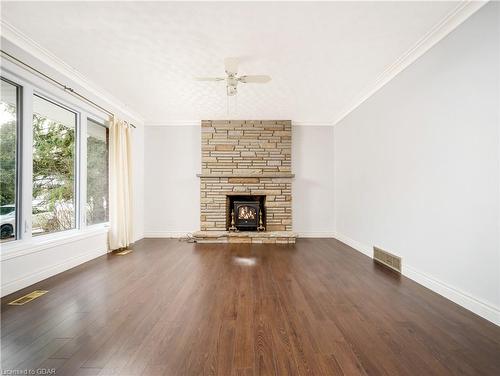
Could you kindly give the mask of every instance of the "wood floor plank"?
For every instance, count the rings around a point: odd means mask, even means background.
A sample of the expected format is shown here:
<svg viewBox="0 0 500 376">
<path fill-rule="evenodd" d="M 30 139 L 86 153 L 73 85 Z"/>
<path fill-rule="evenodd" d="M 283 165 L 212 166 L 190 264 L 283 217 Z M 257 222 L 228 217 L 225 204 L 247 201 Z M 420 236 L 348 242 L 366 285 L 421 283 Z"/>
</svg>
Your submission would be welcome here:
<svg viewBox="0 0 500 376">
<path fill-rule="evenodd" d="M 195 244 L 169 239 L 146 239 L 137 243 L 128 256 L 103 256 L 2 299 L 2 369 L 56 369 L 58 375 L 118 375 L 122 376 L 191 375 L 255 376 L 262 375 L 500 375 L 500 328 L 413 282 L 373 263 L 370 259 L 333 239 L 301 239 L 294 245 Z M 35 289 L 49 290 L 48 294 L 24 306 L 7 306 L 8 302 Z"/>
</svg>

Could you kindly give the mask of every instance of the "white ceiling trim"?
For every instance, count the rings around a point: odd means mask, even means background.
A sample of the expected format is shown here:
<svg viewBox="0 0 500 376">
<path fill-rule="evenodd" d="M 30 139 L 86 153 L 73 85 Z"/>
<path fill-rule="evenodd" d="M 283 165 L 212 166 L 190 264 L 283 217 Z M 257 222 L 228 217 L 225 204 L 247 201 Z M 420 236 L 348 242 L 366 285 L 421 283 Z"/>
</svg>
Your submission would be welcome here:
<svg viewBox="0 0 500 376">
<path fill-rule="evenodd" d="M 329 122 L 325 122 L 299 121 L 293 121 L 292 119 L 292 124 L 293 126 L 297 126 L 320 127 L 332 127 L 333 125 L 333 123 Z"/>
<path fill-rule="evenodd" d="M 187 126 L 200 126 L 202 120 L 192 120 L 190 121 L 182 121 L 160 122 L 146 122 L 144 127 L 164 127 Z M 292 121 L 292 126 L 323 127 L 332 127 L 333 125 L 332 123 L 326 122 L 301 121 Z M 230 120 L 232 119 L 227 119 Z"/>
<path fill-rule="evenodd" d="M 446 36 L 489 1 L 475 1 L 462 1 L 457 7 L 444 17 L 442 21 L 437 24 L 419 40 L 415 44 L 415 45 L 402 55 L 393 63 L 386 68 L 371 84 L 367 86 L 353 102 L 343 110 L 339 116 L 333 120 L 332 125 L 337 125 L 346 117 L 364 102 L 415 61 Z"/>
<path fill-rule="evenodd" d="M 3 37 L 53 69 L 59 72 L 78 85 L 90 93 L 131 119 L 144 123 L 144 117 L 137 112 L 131 109 L 112 95 L 102 88 L 89 80 L 83 75 L 72 67 L 20 31 L 12 25 L 4 20 L 0 19 L 0 25 Z"/>
<path fill-rule="evenodd" d="M 166 127 L 185 126 L 183 127 L 192 126 L 200 126 L 201 124 L 201 120 L 188 120 L 184 121 L 177 121 L 157 122 L 148 122 L 146 121 L 144 125 L 146 127 Z"/>
</svg>

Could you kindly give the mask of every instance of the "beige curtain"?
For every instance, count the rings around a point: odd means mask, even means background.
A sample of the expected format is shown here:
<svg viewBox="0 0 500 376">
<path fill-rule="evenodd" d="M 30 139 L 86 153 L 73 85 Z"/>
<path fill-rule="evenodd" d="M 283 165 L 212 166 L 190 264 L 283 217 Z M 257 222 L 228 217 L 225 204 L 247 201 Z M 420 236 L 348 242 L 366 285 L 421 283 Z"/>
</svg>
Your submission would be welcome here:
<svg viewBox="0 0 500 376">
<path fill-rule="evenodd" d="M 125 122 L 115 117 L 110 120 L 109 180 L 109 218 L 110 222 L 109 241 L 109 245 L 111 250 L 123 248 L 133 243 L 133 195 L 132 184 L 133 180 L 132 163 L 132 131 L 130 126 Z"/>
</svg>

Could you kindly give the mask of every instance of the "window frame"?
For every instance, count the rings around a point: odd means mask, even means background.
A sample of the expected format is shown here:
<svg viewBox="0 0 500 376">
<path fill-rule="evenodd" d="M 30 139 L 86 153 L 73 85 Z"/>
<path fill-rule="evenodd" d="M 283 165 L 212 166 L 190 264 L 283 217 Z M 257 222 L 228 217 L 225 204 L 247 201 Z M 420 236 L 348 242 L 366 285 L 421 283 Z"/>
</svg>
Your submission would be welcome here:
<svg viewBox="0 0 500 376">
<path fill-rule="evenodd" d="M 23 114 L 23 87 L 15 82 L 1 75 L 0 79 L 16 88 L 16 146 L 15 159 L 16 157 L 15 166 L 16 170 L 15 173 L 15 201 L 14 205 L 16 214 L 15 215 L 15 230 L 14 234 L 15 238 L 4 243 L 0 243 L 3 247 L 10 243 L 18 241 L 21 237 L 21 233 L 22 223 L 21 219 L 22 215 L 22 150 L 23 134 L 22 130 L 23 120 L 22 116 Z"/>
<path fill-rule="evenodd" d="M 74 228 L 47 233 L 33 236 L 32 221 L 31 217 L 31 238 L 36 238 L 81 229 L 80 216 L 79 212 L 80 208 L 79 201 L 80 187 L 80 167 L 81 151 L 79 146 L 80 142 L 79 143 L 80 134 L 81 112 L 55 100 L 36 89 L 33 92 L 32 98 L 37 97 L 54 105 L 62 108 L 74 114 L 75 116 L 75 138 L 74 153 L 73 170 L 74 176 L 73 187 L 74 217 L 75 224 Z M 31 125 L 31 134 L 33 134 L 33 116 L 30 121 Z M 31 185 L 33 188 L 33 171 L 31 177 Z M 31 204 L 31 216 L 33 215 L 33 208 Z M 31 163 L 33 166 L 33 157 L 31 154 Z M 31 201 L 33 201 L 33 195 L 31 195 Z M 33 110 L 33 103 L 32 108 Z M 33 149 L 33 142 L 32 147 Z"/>
<path fill-rule="evenodd" d="M 86 152 L 87 118 L 108 126 L 108 115 L 54 86 L 27 70 L 5 60 L 0 68 L 0 77 L 20 88 L 21 115 L 18 124 L 19 129 L 17 150 L 18 158 L 17 166 L 18 170 L 17 174 L 19 181 L 16 188 L 19 192 L 16 203 L 18 212 L 16 220 L 17 238 L 1 244 L 0 258 L 2 261 L 40 251 L 54 246 L 101 233 L 107 233 L 109 226 L 109 222 L 87 226 L 83 210 L 86 200 Z M 76 188 L 75 207 L 76 216 L 74 229 L 32 236 L 32 192 L 33 172 L 32 149 L 33 131 L 32 127 L 33 115 L 33 98 L 35 94 L 57 105 L 67 109 L 77 114 L 77 129 L 75 147 L 76 164 L 75 179 Z"/>
</svg>

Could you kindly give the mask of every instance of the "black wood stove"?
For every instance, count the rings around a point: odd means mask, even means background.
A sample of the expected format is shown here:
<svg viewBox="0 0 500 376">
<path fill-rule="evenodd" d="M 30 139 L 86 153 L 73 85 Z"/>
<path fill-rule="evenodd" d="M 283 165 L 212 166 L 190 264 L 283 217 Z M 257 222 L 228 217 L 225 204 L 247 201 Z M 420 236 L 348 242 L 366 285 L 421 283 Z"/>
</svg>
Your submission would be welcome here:
<svg viewBox="0 0 500 376">
<path fill-rule="evenodd" d="M 229 203 L 228 208 L 228 229 L 231 229 L 233 218 L 234 220 L 234 227 L 239 230 L 246 231 L 264 230 L 265 222 L 264 204 L 265 196 L 228 196 Z M 262 220 L 262 227 L 260 225 Z"/>
</svg>

